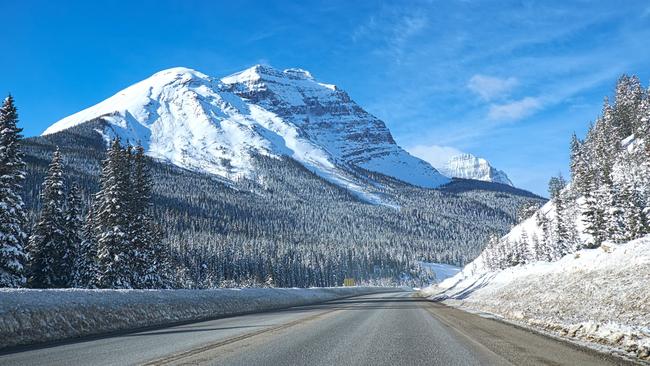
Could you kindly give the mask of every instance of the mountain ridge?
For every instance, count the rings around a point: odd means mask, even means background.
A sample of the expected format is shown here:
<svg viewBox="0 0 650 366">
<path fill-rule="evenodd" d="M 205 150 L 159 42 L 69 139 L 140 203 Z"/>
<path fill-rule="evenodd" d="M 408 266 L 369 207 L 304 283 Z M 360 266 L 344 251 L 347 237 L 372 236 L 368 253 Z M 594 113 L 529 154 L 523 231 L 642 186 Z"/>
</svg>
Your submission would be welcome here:
<svg viewBox="0 0 650 366">
<path fill-rule="evenodd" d="M 396 144 L 385 124 L 352 101 L 348 94 L 332 84 L 319 83 L 308 71 L 300 69 L 277 70 L 266 66 L 257 65 L 219 80 L 190 68 L 177 67 L 161 71 L 122 90 L 106 100 L 60 120 L 44 131 L 43 135 L 55 133 L 91 120 L 101 119 L 107 122 L 109 127 L 100 132 L 106 140 L 117 136 L 132 143 L 140 140 L 150 156 L 184 168 L 210 173 L 231 180 L 254 177 L 252 154 L 259 154 L 273 157 L 289 156 L 327 180 L 349 190 L 368 202 L 382 203 L 380 196 L 374 193 L 373 187 L 355 177 L 355 167 L 384 174 L 421 187 L 434 188 L 450 181 L 429 164 L 409 154 Z"/>
<path fill-rule="evenodd" d="M 451 157 L 444 166 L 439 169 L 439 171 L 447 176 L 455 178 L 472 179 L 509 185 L 514 187 L 514 185 L 508 177 L 506 173 L 493 167 L 488 160 L 481 158 L 469 153 L 463 153 Z"/>
</svg>

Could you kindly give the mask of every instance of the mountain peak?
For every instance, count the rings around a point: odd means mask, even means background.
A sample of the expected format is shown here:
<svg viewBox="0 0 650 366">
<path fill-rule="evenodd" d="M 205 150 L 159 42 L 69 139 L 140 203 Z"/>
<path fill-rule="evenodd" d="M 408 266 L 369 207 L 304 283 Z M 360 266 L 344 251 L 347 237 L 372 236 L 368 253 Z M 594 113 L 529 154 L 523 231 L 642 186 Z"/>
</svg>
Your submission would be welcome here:
<svg viewBox="0 0 650 366">
<path fill-rule="evenodd" d="M 514 186 L 513 184 L 507 176 L 506 173 L 491 166 L 491 165 L 486 159 L 478 157 L 468 153 L 463 153 L 455 156 L 451 157 L 444 167 L 441 169 L 444 174 L 451 177 L 480 180 L 504 184 Z"/>
<path fill-rule="evenodd" d="M 203 73 L 193 69 L 184 67 L 174 67 L 157 72 L 148 78 L 134 85 L 139 85 L 146 84 L 150 86 L 160 86 L 169 84 L 178 81 L 182 82 L 195 81 L 204 81 L 208 82 L 213 81 L 211 77 Z"/>
<path fill-rule="evenodd" d="M 232 75 L 245 75 L 250 76 L 254 75 L 258 77 L 270 76 L 275 77 L 284 77 L 296 79 L 306 79 L 313 80 L 313 76 L 309 71 L 299 68 L 291 68 L 283 70 L 276 69 L 271 66 L 267 65 L 256 64 L 256 65 L 242 71 L 238 72 Z"/>
<path fill-rule="evenodd" d="M 285 70 L 282 72 L 286 75 L 300 79 L 307 79 L 312 80 L 314 79 L 312 75 L 309 71 L 299 68 L 290 68 Z"/>
<path fill-rule="evenodd" d="M 98 131 L 106 140 L 118 135 L 123 141 L 141 141 L 148 155 L 187 169 L 213 174 L 232 180 L 255 176 L 255 155 L 262 155 L 275 157 L 288 156 L 302 164 L 311 171 L 332 183 L 342 186 L 372 202 L 381 202 L 380 198 L 371 192 L 373 188 L 357 177 L 356 167 L 390 176 L 408 183 L 424 187 L 436 187 L 449 181 L 430 165 L 410 155 L 396 144 L 384 123 L 364 110 L 350 99 L 346 93 L 333 86 L 315 81 L 310 73 L 302 69 L 289 69 L 281 71 L 268 66 L 257 65 L 219 80 L 189 68 L 177 67 L 161 71 L 123 90 L 94 106 L 63 119 L 49 127 L 43 134 L 55 133 L 89 121 L 101 119 L 106 125 Z"/>
<path fill-rule="evenodd" d="M 152 75 L 153 78 L 166 76 L 171 75 L 186 75 L 186 74 L 202 78 L 209 78 L 207 75 L 193 69 L 185 67 L 173 67 L 166 69 L 162 70 Z"/>
<path fill-rule="evenodd" d="M 258 64 L 249 68 L 223 78 L 222 82 L 229 85 L 238 84 L 253 84 L 266 85 L 270 83 L 286 85 L 294 83 L 300 84 L 303 87 L 322 88 L 326 88 L 332 91 L 338 90 L 335 85 L 318 82 L 309 71 L 299 68 L 292 68 L 280 70 L 267 65 Z"/>
</svg>

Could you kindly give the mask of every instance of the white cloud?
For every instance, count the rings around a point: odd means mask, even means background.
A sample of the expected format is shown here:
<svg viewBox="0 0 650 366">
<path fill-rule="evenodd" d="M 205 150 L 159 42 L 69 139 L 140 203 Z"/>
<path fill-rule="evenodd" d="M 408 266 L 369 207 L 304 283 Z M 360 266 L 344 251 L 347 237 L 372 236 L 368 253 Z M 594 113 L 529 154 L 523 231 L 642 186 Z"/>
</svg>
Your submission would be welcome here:
<svg viewBox="0 0 650 366">
<path fill-rule="evenodd" d="M 415 145 L 417 146 L 407 147 L 406 150 L 413 155 L 429 163 L 434 167 L 438 169 L 443 168 L 450 158 L 463 153 L 463 152 L 453 147 L 436 145 Z"/>
<path fill-rule="evenodd" d="M 541 108 L 542 104 L 539 98 L 531 97 L 526 97 L 522 99 L 504 104 L 491 104 L 488 114 L 488 118 L 492 120 L 507 120 L 511 121 L 523 118 L 533 113 Z"/>
<path fill-rule="evenodd" d="M 396 64 L 400 64 L 408 51 L 414 46 L 411 41 L 415 37 L 422 34 L 431 24 L 428 13 L 418 7 L 405 9 L 401 7 L 384 7 L 376 14 L 369 17 L 367 21 L 363 22 L 353 29 L 350 37 L 353 42 L 368 42 L 373 45 L 373 53 L 389 57 Z"/>
<path fill-rule="evenodd" d="M 470 90 L 480 96 L 482 99 L 487 101 L 506 97 L 512 89 L 518 85 L 518 81 L 515 77 L 501 78 L 478 74 L 474 74 L 470 79 L 467 86 Z"/>
</svg>

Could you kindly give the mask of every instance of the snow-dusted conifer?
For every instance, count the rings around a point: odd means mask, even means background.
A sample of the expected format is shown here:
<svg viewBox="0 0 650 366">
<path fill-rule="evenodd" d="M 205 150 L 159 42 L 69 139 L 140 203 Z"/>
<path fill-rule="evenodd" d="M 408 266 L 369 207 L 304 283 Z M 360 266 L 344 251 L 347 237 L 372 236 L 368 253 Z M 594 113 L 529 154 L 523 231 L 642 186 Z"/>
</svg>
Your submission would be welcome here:
<svg viewBox="0 0 650 366">
<path fill-rule="evenodd" d="M 65 217 L 64 208 L 65 202 L 62 158 L 58 147 L 53 156 L 52 161 L 49 166 L 42 188 L 41 197 L 41 211 L 37 222 L 28 244 L 29 256 L 29 269 L 30 275 L 29 280 L 30 286 L 37 288 L 69 287 L 71 283 L 70 275 L 73 263 L 71 261 L 73 253 L 66 240 Z"/>
<path fill-rule="evenodd" d="M 537 252 L 537 259 L 544 261 L 550 261 L 552 258 L 552 249 L 554 244 L 552 239 L 553 235 L 551 227 L 551 223 L 548 217 L 544 214 L 538 211 L 536 214 L 536 223 L 540 228 L 542 232 L 542 237 L 539 244 L 539 249 Z"/>
<path fill-rule="evenodd" d="M 97 287 L 98 275 L 99 277 L 97 257 L 98 254 L 96 236 L 94 231 L 95 227 L 93 208 L 91 207 L 86 215 L 86 219 L 81 230 L 81 241 L 77 252 L 75 264 L 75 270 L 74 287 L 87 288 L 92 288 Z"/>
<path fill-rule="evenodd" d="M 622 140 L 631 135 L 640 127 L 640 116 L 638 112 L 644 96 L 644 92 L 638 77 L 634 76 L 622 75 L 617 82 L 615 93 L 614 118 L 614 125 L 619 140 Z"/>
<path fill-rule="evenodd" d="M 585 181 L 586 181 L 588 173 L 586 158 L 585 154 L 583 150 L 582 143 L 577 137 L 575 133 L 573 133 L 571 138 L 570 151 L 570 163 L 571 175 L 572 189 L 577 192 L 578 195 L 583 195 L 587 189 Z"/>
<path fill-rule="evenodd" d="M 27 235 L 24 230 L 26 221 L 23 201 L 20 193 L 25 174 L 24 169 L 23 155 L 20 149 L 21 133 L 22 129 L 17 127 L 18 117 L 13 98 L 10 94 L 4 101 L 0 109 L 0 287 L 16 287 L 24 285 L 26 281 L 25 269 L 26 257 L 24 247 Z"/>
<path fill-rule="evenodd" d="M 151 216 L 152 212 L 152 192 L 153 184 L 143 146 L 135 146 L 135 153 L 128 153 L 132 160 L 131 197 L 130 215 L 132 216 L 131 237 L 135 270 L 134 284 L 139 287 L 146 288 L 159 288 L 168 286 L 170 273 L 169 260 L 166 248 L 162 243 L 162 238 Z"/>
<path fill-rule="evenodd" d="M 65 236 L 67 245 L 70 249 L 72 256 L 67 262 L 71 263 L 70 277 L 69 282 L 72 287 L 80 287 L 78 279 L 80 278 L 79 268 L 79 258 L 82 240 L 82 228 L 83 222 L 81 210 L 81 200 L 79 188 L 77 184 L 72 184 L 67 196 L 67 201 L 65 209 Z"/>
<path fill-rule="evenodd" d="M 98 274 L 97 283 L 99 287 L 110 288 L 132 288 L 133 265 L 128 234 L 130 225 L 129 220 L 129 180 L 128 163 L 126 155 L 120 144 L 120 140 L 116 138 L 112 142 L 103 165 L 100 180 L 101 190 L 96 194 L 95 203 L 96 207 L 94 211 L 94 231 L 96 235 L 98 250 Z"/>
<path fill-rule="evenodd" d="M 605 215 L 606 213 L 601 201 L 602 195 L 596 186 L 593 180 L 588 181 L 588 188 L 585 193 L 584 198 L 584 206 L 582 214 L 585 227 L 585 231 L 591 238 L 586 245 L 587 248 L 595 248 L 600 246 L 607 237 L 607 231 Z"/>
</svg>

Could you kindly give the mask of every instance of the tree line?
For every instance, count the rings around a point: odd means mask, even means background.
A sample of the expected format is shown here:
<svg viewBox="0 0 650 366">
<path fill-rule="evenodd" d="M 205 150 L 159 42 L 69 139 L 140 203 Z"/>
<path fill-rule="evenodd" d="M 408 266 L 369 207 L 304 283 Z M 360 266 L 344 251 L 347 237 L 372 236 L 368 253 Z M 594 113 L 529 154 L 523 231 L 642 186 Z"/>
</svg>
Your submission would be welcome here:
<svg viewBox="0 0 650 366">
<path fill-rule="evenodd" d="M 461 265 L 479 255 L 484 240 L 490 232 L 505 233 L 515 221 L 517 207 L 523 202 L 542 201 L 530 193 L 499 185 L 473 181 L 457 181 L 440 189 L 427 189 L 411 186 L 379 174 L 360 170 L 358 174 L 377 183 L 377 193 L 392 201 L 399 209 L 360 202 L 347 191 L 320 178 L 292 159 L 258 156 L 255 160 L 255 177 L 235 182 L 224 182 L 212 175 L 189 171 L 144 157 L 143 161 L 151 179 L 149 218 L 155 225 L 163 258 L 159 272 L 165 285 L 177 288 L 196 288 L 258 286 L 299 287 L 341 285 L 345 277 L 354 277 L 358 283 L 420 286 L 431 282 L 430 275 L 420 267 L 420 262 L 440 262 Z M 26 236 L 33 236 L 38 226 L 45 206 L 43 182 L 48 180 L 49 165 L 59 145 L 64 168 L 63 211 L 71 227 L 82 227 L 78 238 L 73 239 L 87 256 L 73 254 L 65 257 L 65 262 L 76 256 L 82 263 L 73 267 L 82 274 L 72 274 L 74 286 L 110 286 L 98 280 L 99 274 L 84 277 L 94 279 L 88 283 L 78 277 L 95 270 L 82 262 L 99 265 L 99 239 L 118 243 L 114 248 L 123 248 L 121 252 L 112 251 L 117 264 L 130 262 L 147 252 L 130 250 L 141 244 L 125 245 L 114 239 L 132 231 L 119 216 L 111 217 L 121 225 L 97 227 L 108 218 L 96 219 L 101 200 L 93 193 L 103 191 L 106 161 L 112 154 L 99 130 L 111 135 L 110 125 L 99 119 L 53 134 L 21 140 L 27 174 L 21 191 L 26 207 Z M 116 269 L 111 274 L 119 286 L 152 287 L 140 278 L 155 278 L 153 270 L 128 269 L 140 274 L 130 281 L 117 266 L 103 266 Z M 80 203 L 79 214 L 74 214 L 72 200 L 76 194 Z"/>
<path fill-rule="evenodd" d="M 491 237 L 484 252 L 485 263 L 492 269 L 504 268 L 534 261 L 554 261 L 565 255 L 584 248 L 596 248 L 607 242 L 620 244 L 650 234 L 650 90 L 644 88 L 636 76 L 622 75 L 616 85 L 613 103 L 605 97 L 601 115 L 590 126 L 584 139 L 579 139 L 574 132 L 570 144 L 570 160 L 571 180 L 570 184 L 560 175 L 549 180 L 549 194 L 553 204 L 549 209 L 537 211 L 533 216 L 538 229 L 532 235 L 524 230 L 517 240 L 500 239 L 496 236 Z"/>
<path fill-rule="evenodd" d="M 43 183 L 40 195 L 40 210 L 37 214 L 37 221 L 28 236 L 26 228 L 26 211 L 20 194 L 22 181 L 25 177 L 23 155 L 20 149 L 21 129 L 17 127 L 18 116 L 13 99 L 10 95 L 4 101 L 0 113 L 0 287 L 62 288 L 71 287 L 100 288 L 162 288 L 171 286 L 171 272 L 168 249 L 162 244 L 161 232 L 154 223 L 151 212 L 151 199 L 152 181 L 142 146 L 123 148 L 118 138 L 112 141 L 102 165 L 99 188 L 88 211 L 84 216 L 79 187 L 74 183 L 67 185 L 64 175 L 63 159 L 59 148 L 54 152 Z"/>
</svg>

